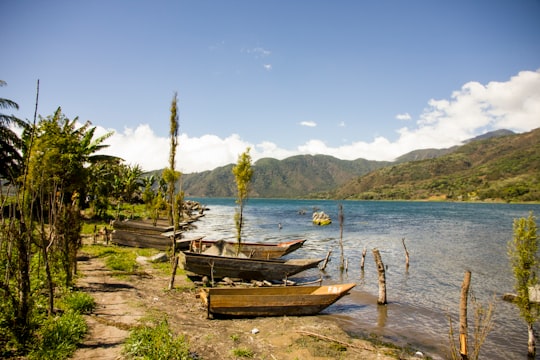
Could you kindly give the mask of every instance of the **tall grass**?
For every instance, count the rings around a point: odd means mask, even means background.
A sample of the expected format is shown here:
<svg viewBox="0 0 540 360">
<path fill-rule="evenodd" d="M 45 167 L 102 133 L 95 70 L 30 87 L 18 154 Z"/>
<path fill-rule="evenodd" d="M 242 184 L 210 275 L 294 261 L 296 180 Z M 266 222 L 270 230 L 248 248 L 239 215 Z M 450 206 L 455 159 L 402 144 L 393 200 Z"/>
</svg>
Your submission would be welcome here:
<svg viewBox="0 0 540 360">
<path fill-rule="evenodd" d="M 77 348 L 77 344 L 81 341 L 88 329 L 87 325 L 82 315 L 71 310 L 64 313 L 60 316 L 49 317 L 44 322 L 37 333 L 37 339 L 35 348 L 30 353 L 28 359 L 56 360 L 69 358 Z"/>
</svg>

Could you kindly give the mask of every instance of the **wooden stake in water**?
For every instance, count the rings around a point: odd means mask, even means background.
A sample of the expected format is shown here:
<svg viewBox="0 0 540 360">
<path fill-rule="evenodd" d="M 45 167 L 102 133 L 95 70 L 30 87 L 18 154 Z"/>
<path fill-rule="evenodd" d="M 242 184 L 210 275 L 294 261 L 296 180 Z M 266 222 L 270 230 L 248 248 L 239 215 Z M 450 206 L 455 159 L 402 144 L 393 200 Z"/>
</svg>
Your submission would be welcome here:
<svg viewBox="0 0 540 360">
<path fill-rule="evenodd" d="M 339 204 L 339 215 L 338 215 L 340 226 L 340 243 L 339 241 L 341 253 L 340 262 L 340 270 L 342 273 L 345 268 L 344 252 L 343 243 L 343 227 L 344 221 L 343 208 L 342 204 Z"/>
<path fill-rule="evenodd" d="M 468 329 L 467 320 L 467 305 L 468 295 L 471 277 L 471 272 L 467 270 L 465 274 L 461 289 L 460 308 L 460 332 L 459 336 L 460 342 L 460 354 L 462 360 L 468 360 L 467 333 Z"/>
<path fill-rule="evenodd" d="M 409 253 L 406 247 L 405 242 L 405 238 L 402 238 L 402 243 L 405 251 L 406 261 L 406 268 L 408 271 L 409 265 Z"/>
<path fill-rule="evenodd" d="M 362 253 L 362 256 L 360 266 L 361 270 L 364 271 L 365 260 L 366 252 L 367 254 L 367 250 L 364 246 Z"/>
<path fill-rule="evenodd" d="M 380 305 L 387 305 L 386 290 L 385 268 L 382 261 L 380 253 L 378 249 L 374 248 L 372 251 L 376 265 L 377 265 L 378 275 L 379 290 L 377 303 Z"/>
</svg>

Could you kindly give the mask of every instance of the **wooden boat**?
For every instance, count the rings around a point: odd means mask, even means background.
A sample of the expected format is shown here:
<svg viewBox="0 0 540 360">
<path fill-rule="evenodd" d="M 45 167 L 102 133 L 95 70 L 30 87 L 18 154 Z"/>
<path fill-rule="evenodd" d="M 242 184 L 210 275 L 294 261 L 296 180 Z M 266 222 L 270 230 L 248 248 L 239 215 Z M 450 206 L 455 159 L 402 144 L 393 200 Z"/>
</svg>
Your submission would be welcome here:
<svg viewBox="0 0 540 360">
<path fill-rule="evenodd" d="M 124 221 L 113 221 L 112 225 L 114 229 L 135 232 L 142 234 L 159 235 L 168 232 L 173 231 L 173 226 L 166 224 L 161 221 L 155 225 L 151 221 L 133 220 L 126 220 Z M 178 225 L 178 230 L 185 228 L 190 222 L 183 222 Z"/>
<path fill-rule="evenodd" d="M 247 256 L 248 258 L 261 259 L 275 259 L 290 253 L 302 247 L 306 240 L 304 239 L 298 239 L 296 240 L 287 241 L 276 243 L 265 243 L 243 242 L 241 243 L 240 252 Z M 213 240 L 201 240 L 191 242 L 191 251 L 198 253 L 203 253 L 217 242 Z M 225 242 L 228 246 L 236 248 L 239 245 L 235 242 Z"/>
<path fill-rule="evenodd" d="M 247 280 L 281 280 L 311 268 L 315 268 L 324 259 L 291 259 L 287 260 L 273 259 L 259 259 L 212 255 L 202 254 L 186 251 L 180 253 L 180 260 L 183 267 L 187 272 L 201 276 L 206 276 L 210 278 L 219 279 L 226 277 Z"/>
<path fill-rule="evenodd" d="M 168 250 L 171 246 L 171 237 L 173 233 L 172 231 L 158 234 L 148 234 L 116 229 L 111 233 L 111 242 L 118 245 L 141 248 L 154 248 L 160 250 Z M 179 248 L 186 245 L 181 245 L 189 242 L 198 240 L 200 239 L 191 239 L 187 240 L 181 239 L 182 231 L 176 231 L 176 242 Z"/>
<path fill-rule="evenodd" d="M 326 308 L 347 294 L 355 285 L 356 285 L 355 283 L 321 286 L 298 286 L 251 288 L 218 288 L 202 289 L 201 298 L 207 307 L 208 317 L 214 316 L 239 317 L 284 316 L 314 315 Z"/>
</svg>

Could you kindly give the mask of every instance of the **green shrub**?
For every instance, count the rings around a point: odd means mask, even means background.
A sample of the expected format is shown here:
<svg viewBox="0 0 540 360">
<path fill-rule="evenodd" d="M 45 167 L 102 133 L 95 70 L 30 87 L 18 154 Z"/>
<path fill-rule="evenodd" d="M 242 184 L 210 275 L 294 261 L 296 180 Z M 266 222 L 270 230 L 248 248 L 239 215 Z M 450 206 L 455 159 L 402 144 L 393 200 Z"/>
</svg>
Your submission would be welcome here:
<svg viewBox="0 0 540 360">
<path fill-rule="evenodd" d="M 162 320 L 153 327 L 147 325 L 135 328 L 130 334 L 124 345 L 124 352 L 128 358 L 135 359 L 185 360 L 189 360 L 193 359 L 190 354 L 188 344 L 183 336 L 175 337 L 172 333 L 166 320 Z"/>
<path fill-rule="evenodd" d="M 254 357 L 254 354 L 252 350 L 245 348 L 236 348 L 231 351 L 234 356 L 237 357 L 251 358 Z"/>
<path fill-rule="evenodd" d="M 61 303 L 65 310 L 71 310 L 78 313 L 83 314 L 87 314 L 92 313 L 95 308 L 96 304 L 94 298 L 88 294 L 83 292 L 71 292 L 62 298 Z"/>
<path fill-rule="evenodd" d="M 88 328 L 82 316 L 74 311 L 68 311 L 60 316 L 50 317 L 43 323 L 38 332 L 36 345 L 27 358 L 32 359 L 40 359 L 49 360 L 66 359 L 70 357 L 76 349 L 78 344 L 87 332 Z"/>
</svg>

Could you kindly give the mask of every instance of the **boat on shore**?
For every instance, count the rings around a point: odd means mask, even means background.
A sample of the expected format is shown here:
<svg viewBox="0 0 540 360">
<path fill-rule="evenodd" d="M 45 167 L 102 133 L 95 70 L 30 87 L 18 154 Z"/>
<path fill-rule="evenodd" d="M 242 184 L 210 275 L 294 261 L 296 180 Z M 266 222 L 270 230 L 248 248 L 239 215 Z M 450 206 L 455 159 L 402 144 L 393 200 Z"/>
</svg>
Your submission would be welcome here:
<svg viewBox="0 0 540 360">
<path fill-rule="evenodd" d="M 155 234 L 141 233 L 126 230 L 114 229 L 111 234 L 111 243 L 122 246 L 142 248 L 152 248 L 165 251 L 171 248 L 172 244 L 171 238 L 173 235 L 173 231 Z M 176 247 L 179 248 L 186 247 L 192 241 L 197 241 L 203 238 L 181 239 L 183 231 L 177 231 L 175 235 Z"/>
<path fill-rule="evenodd" d="M 226 246 L 235 249 L 240 246 L 240 252 L 249 258 L 260 259 L 276 259 L 288 254 L 289 254 L 303 246 L 306 240 L 304 239 L 295 239 L 297 240 L 286 241 L 275 243 L 267 243 L 243 242 L 239 246 L 236 242 L 228 241 L 225 242 Z M 219 241 L 200 239 L 202 240 L 192 241 L 190 245 L 190 251 L 197 253 L 203 253 L 211 248 L 211 247 L 217 245 Z"/>
<path fill-rule="evenodd" d="M 200 296 L 207 308 L 208 317 L 251 317 L 315 315 L 334 303 L 347 294 L 356 285 L 355 283 L 318 286 L 301 286 L 246 288 L 210 288 L 201 290 Z"/>
<path fill-rule="evenodd" d="M 186 251 L 180 251 L 180 262 L 183 268 L 187 272 L 200 277 L 207 276 L 208 278 L 221 279 L 226 277 L 234 279 L 240 279 L 248 281 L 253 280 L 282 280 L 308 269 L 315 268 L 325 259 L 257 259 L 251 258 L 202 254 Z"/>
</svg>

